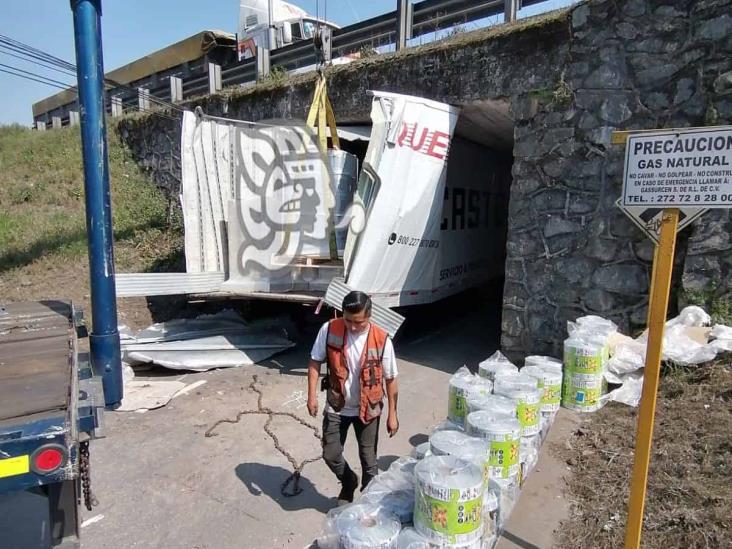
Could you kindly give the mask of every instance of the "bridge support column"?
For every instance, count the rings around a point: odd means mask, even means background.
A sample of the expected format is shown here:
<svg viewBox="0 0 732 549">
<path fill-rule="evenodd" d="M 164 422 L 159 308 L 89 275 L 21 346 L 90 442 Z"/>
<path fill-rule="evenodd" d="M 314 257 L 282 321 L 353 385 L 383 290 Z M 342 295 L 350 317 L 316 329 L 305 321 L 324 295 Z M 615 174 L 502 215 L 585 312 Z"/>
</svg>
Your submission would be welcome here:
<svg viewBox="0 0 732 549">
<path fill-rule="evenodd" d="M 182 79 L 179 77 L 170 76 L 170 98 L 172 103 L 180 102 L 183 98 L 182 85 Z"/>
<path fill-rule="evenodd" d="M 412 0 L 397 0 L 397 19 L 396 50 L 399 51 L 407 46 L 407 40 L 412 38 L 413 8 Z"/>
<path fill-rule="evenodd" d="M 123 105 L 121 96 L 111 96 L 111 113 L 112 117 L 122 116 L 123 112 Z"/>
<path fill-rule="evenodd" d="M 504 22 L 512 22 L 516 21 L 517 17 L 517 13 L 521 6 L 521 0 L 505 0 L 505 13 Z"/>
<path fill-rule="evenodd" d="M 138 107 L 140 111 L 146 111 L 150 110 L 150 101 L 149 97 L 150 93 L 148 89 L 142 87 L 138 87 Z"/>
<path fill-rule="evenodd" d="M 222 85 L 221 66 L 217 64 L 213 63 L 208 63 L 207 67 L 208 69 L 209 90 L 209 94 L 214 94 L 222 90 L 223 86 Z"/>
</svg>

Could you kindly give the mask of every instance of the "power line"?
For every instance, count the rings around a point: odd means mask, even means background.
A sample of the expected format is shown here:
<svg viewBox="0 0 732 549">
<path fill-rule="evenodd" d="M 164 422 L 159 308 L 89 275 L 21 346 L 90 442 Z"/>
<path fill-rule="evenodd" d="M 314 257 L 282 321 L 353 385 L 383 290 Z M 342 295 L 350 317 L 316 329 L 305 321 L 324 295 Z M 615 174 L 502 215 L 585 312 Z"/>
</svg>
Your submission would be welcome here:
<svg viewBox="0 0 732 549">
<path fill-rule="evenodd" d="M 11 74 L 20 78 L 24 78 L 27 80 L 31 80 L 34 82 L 38 82 L 42 84 L 63 90 L 69 89 L 68 86 L 59 86 L 58 84 L 54 84 L 45 80 L 41 80 L 42 76 L 39 78 L 34 78 L 30 76 L 25 76 L 24 74 L 20 74 L 4 69 L 0 69 L 0 72 L 5 72 L 3 73 Z"/>
<path fill-rule="evenodd" d="M 0 50 L 5 49 L 10 51 L 0 51 L 0 54 L 4 54 L 27 62 L 33 63 L 58 72 L 68 76 L 76 76 L 76 72 L 69 69 L 61 69 L 46 62 L 35 59 L 31 56 L 25 57 L 26 54 L 21 54 L 0 43 Z"/>
<path fill-rule="evenodd" d="M 24 74 L 36 77 L 45 79 L 52 83 L 68 87 L 73 87 L 68 84 L 64 82 L 42 75 L 28 71 L 13 66 L 0 63 L 0 67 L 4 67 L 8 69 L 14 70 Z"/>
<path fill-rule="evenodd" d="M 0 51 L 2 53 L 23 59 L 25 61 L 54 70 L 76 74 L 76 66 L 55 56 L 5 35 L 0 34 L 0 48 L 10 51 Z M 47 84 L 57 88 L 75 91 L 75 87 L 51 78 L 14 67 L 1 64 L 1 65 L 26 74 L 28 80 Z M 183 113 L 184 109 L 150 94 L 147 100 L 156 105 L 168 109 L 174 113 Z M 105 78 L 105 85 L 110 88 L 123 90 L 138 95 L 138 90 L 130 86 Z M 173 115 L 155 110 L 143 108 L 139 111 L 154 114 L 170 120 L 179 121 Z M 2 72 L 7 72 L 16 76 L 23 75 L 3 70 Z"/>
</svg>

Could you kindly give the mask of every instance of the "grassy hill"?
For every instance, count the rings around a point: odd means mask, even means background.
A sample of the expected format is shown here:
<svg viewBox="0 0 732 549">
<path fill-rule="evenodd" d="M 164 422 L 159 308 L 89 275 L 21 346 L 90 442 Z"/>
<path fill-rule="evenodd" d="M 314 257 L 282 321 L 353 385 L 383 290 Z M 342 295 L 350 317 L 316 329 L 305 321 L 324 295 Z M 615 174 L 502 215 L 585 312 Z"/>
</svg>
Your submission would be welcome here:
<svg viewBox="0 0 732 549">
<path fill-rule="evenodd" d="M 42 132 L 34 131 L 18 126 L 0 127 L 0 295 L 10 300 L 53 298 L 71 298 L 88 307 L 88 278 L 84 197 L 80 136 L 78 127 Z M 169 223 L 167 217 L 167 198 L 137 166 L 114 133 L 109 134 L 109 155 L 116 265 L 118 272 L 133 272 L 150 270 L 166 258 L 179 256 L 182 245 L 182 233 L 179 220 L 175 219 Z"/>
</svg>

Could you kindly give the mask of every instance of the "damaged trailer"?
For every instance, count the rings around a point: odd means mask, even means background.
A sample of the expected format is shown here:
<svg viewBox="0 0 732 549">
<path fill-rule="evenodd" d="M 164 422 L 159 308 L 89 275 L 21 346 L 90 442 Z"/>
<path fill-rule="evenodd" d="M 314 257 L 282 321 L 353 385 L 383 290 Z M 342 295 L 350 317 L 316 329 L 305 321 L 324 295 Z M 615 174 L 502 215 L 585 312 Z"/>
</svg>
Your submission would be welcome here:
<svg viewBox="0 0 732 549">
<path fill-rule="evenodd" d="M 200 297 L 253 297 L 309 302 L 320 300 L 334 279 L 372 295 L 376 303 L 388 307 L 430 303 L 504 275 L 508 195 L 511 177 L 511 158 L 455 134 L 460 108 L 426 99 L 374 91 L 371 114 L 372 124 L 368 146 L 363 159 L 343 150 L 329 150 L 326 162 L 318 147 L 318 139 L 312 128 L 279 121 L 265 124 L 229 120 L 186 112 L 182 130 L 182 203 L 185 233 L 186 273 L 167 274 L 169 285 L 156 285 L 155 293 L 194 293 Z M 118 295 L 150 295 L 140 275 L 118 275 Z M 338 130 L 342 140 L 363 139 L 363 130 Z"/>
</svg>

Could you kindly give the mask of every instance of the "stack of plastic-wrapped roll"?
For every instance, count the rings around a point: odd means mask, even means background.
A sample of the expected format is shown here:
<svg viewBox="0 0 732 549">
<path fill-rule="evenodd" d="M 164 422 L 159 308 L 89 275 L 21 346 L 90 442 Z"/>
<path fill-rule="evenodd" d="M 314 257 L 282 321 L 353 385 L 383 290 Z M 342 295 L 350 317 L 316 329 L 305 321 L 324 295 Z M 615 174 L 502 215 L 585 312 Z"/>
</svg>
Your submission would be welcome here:
<svg viewBox="0 0 732 549">
<path fill-rule="evenodd" d="M 414 526 L 421 535 L 439 547 L 481 548 L 484 528 L 482 506 L 485 488 L 481 468 L 468 461 L 452 456 L 430 456 L 419 462 L 415 469 L 416 491 L 414 517 Z"/>
<path fill-rule="evenodd" d="M 607 383 L 604 376 L 605 367 L 609 359 L 608 337 L 618 328 L 615 324 L 599 317 L 590 316 L 578 318 L 576 324 L 572 324 L 570 336 L 564 341 L 564 365 L 562 395 L 561 402 L 564 407 L 581 412 L 593 412 L 604 406 L 601 397 L 606 393 Z"/>
<path fill-rule="evenodd" d="M 488 394 L 492 393 L 492 382 L 486 379 L 481 378 L 471 373 L 467 367 L 462 367 L 450 378 L 449 385 L 448 414 L 447 415 L 448 420 L 462 427 L 464 426 L 464 420 L 467 413 L 467 399 L 472 396 L 476 396 Z"/>
<path fill-rule="evenodd" d="M 318 546 L 324 549 L 396 549 L 397 538 L 401 529 L 401 524 L 397 518 L 383 508 L 377 505 L 357 503 L 330 511 L 327 516 L 324 535 L 318 540 Z"/>
<path fill-rule="evenodd" d="M 501 375 L 508 373 L 518 373 L 518 368 L 505 357 L 500 351 L 496 351 L 491 357 L 479 363 L 479 376 L 493 381 Z"/>
<path fill-rule="evenodd" d="M 470 435 L 484 439 L 489 444 L 488 473 L 489 478 L 500 478 L 504 479 L 518 476 L 520 464 L 520 452 L 521 426 L 516 418 L 504 415 L 496 415 L 486 410 L 471 412 L 467 417 L 467 428 Z"/>
</svg>

